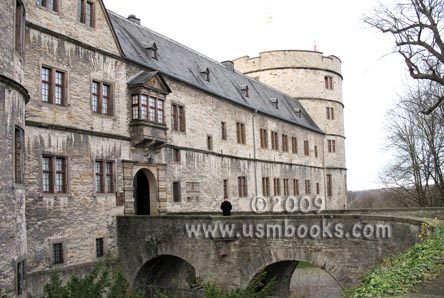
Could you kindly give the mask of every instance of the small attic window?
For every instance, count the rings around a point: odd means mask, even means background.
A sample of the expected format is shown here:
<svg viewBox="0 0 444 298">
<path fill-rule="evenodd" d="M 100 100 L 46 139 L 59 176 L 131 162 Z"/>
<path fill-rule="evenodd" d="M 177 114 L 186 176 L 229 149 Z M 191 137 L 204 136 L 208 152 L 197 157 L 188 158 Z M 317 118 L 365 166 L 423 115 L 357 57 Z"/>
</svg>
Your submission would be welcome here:
<svg viewBox="0 0 444 298">
<path fill-rule="evenodd" d="M 270 102 L 274 105 L 276 109 L 278 109 L 278 105 L 279 101 L 277 98 L 270 98 Z"/>
<path fill-rule="evenodd" d="M 158 50 L 157 46 L 155 42 L 148 42 L 144 44 L 144 48 L 147 49 L 149 54 L 150 58 L 157 60 L 158 60 Z"/>
<path fill-rule="evenodd" d="M 294 110 L 296 114 L 297 117 L 300 118 L 301 118 L 302 114 L 301 108 L 294 108 Z"/>
<path fill-rule="evenodd" d="M 210 76 L 209 78 L 210 73 L 209 69 L 207 67 L 205 68 L 201 68 L 199 71 L 202 79 L 209 82 L 210 80 Z"/>
<path fill-rule="evenodd" d="M 242 93 L 243 96 L 247 98 L 249 98 L 249 89 L 248 85 L 240 85 L 240 89 Z"/>
</svg>

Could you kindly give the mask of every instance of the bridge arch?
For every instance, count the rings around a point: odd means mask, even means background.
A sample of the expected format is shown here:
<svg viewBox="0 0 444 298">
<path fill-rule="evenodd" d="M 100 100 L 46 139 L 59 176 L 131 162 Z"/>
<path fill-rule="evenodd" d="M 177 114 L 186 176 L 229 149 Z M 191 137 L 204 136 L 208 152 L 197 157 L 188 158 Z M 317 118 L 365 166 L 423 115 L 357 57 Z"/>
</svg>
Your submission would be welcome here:
<svg viewBox="0 0 444 298">
<path fill-rule="evenodd" d="M 140 289 L 146 293 L 147 293 L 151 286 L 171 288 L 178 288 L 187 289 L 196 284 L 196 270 L 189 262 L 179 257 L 172 255 L 160 255 L 145 262 L 138 271 L 135 278 L 134 287 Z"/>
<path fill-rule="evenodd" d="M 333 259 L 319 252 L 308 252 L 290 248 L 288 249 L 270 250 L 255 257 L 249 266 L 245 268 L 243 279 L 245 284 L 249 284 L 254 280 L 258 278 L 258 275 L 265 271 L 267 273 L 263 282 L 266 286 L 273 278 L 277 281 L 275 293 L 280 297 L 288 297 L 292 278 L 296 268 L 299 262 L 309 263 L 321 269 L 335 281 L 341 291 L 349 280 L 348 276 Z"/>
</svg>

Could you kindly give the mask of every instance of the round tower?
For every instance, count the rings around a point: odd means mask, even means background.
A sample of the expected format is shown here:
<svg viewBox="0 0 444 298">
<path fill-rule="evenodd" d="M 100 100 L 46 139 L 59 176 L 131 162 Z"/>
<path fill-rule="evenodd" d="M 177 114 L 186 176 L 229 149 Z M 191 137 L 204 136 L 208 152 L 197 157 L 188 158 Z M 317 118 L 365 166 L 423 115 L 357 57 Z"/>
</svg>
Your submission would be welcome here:
<svg viewBox="0 0 444 298">
<path fill-rule="evenodd" d="M 0 95 L 0 169 L 0 223 L 0 297 L 25 297 L 26 293 L 25 277 L 26 271 L 26 232 L 25 209 L 24 162 L 25 105 L 29 99 L 28 91 L 22 85 L 24 73 L 23 66 L 24 62 L 25 6 L 21 0 L 6 0 L 0 2 L 0 41 Z"/>
<path fill-rule="evenodd" d="M 325 173 L 325 195 L 327 199 L 327 205 L 329 209 L 341 209 L 346 207 L 346 175 L 345 152 L 344 120 L 343 113 L 344 106 L 342 100 L 342 87 L 341 60 L 335 56 L 324 57 L 321 52 L 293 50 L 264 51 L 257 57 L 252 58 L 245 56 L 234 60 L 235 69 L 263 83 L 275 88 L 299 101 L 317 124 L 325 133 L 323 153 Z"/>
</svg>

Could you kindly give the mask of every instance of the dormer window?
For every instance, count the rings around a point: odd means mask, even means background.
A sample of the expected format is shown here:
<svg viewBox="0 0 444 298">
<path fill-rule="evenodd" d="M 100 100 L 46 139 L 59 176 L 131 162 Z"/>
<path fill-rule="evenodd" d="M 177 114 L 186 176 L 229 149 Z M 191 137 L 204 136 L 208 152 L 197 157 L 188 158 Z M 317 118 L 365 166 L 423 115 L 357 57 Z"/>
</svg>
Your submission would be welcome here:
<svg viewBox="0 0 444 298">
<path fill-rule="evenodd" d="M 302 114 L 302 112 L 301 108 L 294 108 L 294 112 L 295 111 L 297 117 L 300 118 L 301 118 Z"/>
<path fill-rule="evenodd" d="M 209 82 L 210 80 L 210 72 L 208 68 L 206 66 L 205 68 L 201 68 L 199 71 L 202 79 Z"/>
<path fill-rule="evenodd" d="M 240 89 L 242 93 L 243 96 L 247 98 L 249 98 L 249 89 L 248 85 L 240 85 Z"/>
<path fill-rule="evenodd" d="M 270 98 L 270 101 L 277 110 L 278 108 L 279 100 L 276 98 Z"/>
<path fill-rule="evenodd" d="M 158 60 L 158 50 L 157 46 L 155 42 L 149 42 L 144 45 L 145 50 L 146 48 L 148 52 L 150 58 L 157 60 Z"/>
</svg>

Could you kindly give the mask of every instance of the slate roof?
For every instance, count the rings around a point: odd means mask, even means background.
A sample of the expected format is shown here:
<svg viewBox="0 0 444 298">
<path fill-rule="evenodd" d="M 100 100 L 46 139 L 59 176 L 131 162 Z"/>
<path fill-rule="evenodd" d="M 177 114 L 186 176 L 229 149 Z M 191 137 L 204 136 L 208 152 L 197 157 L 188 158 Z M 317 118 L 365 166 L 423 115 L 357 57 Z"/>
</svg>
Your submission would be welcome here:
<svg viewBox="0 0 444 298">
<path fill-rule="evenodd" d="M 149 29 L 133 22 L 122 16 L 108 10 L 108 14 L 126 58 L 139 64 L 200 89 L 250 109 L 306 128 L 317 132 L 324 133 L 315 123 L 298 101 L 279 91 L 238 72 L 231 70 L 222 64 L 203 55 L 179 43 Z M 156 43 L 158 50 L 157 60 L 150 57 L 149 53 L 145 47 L 146 43 Z M 204 80 L 199 72 L 206 67 L 209 71 L 209 81 Z M 249 88 L 249 98 L 244 97 L 241 88 L 247 85 Z M 269 100 L 276 97 L 279 101 L 278 108 Z M 296 110 L 301 109 L 302 117 L 298 118 Z"/>
</svg>

